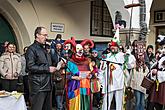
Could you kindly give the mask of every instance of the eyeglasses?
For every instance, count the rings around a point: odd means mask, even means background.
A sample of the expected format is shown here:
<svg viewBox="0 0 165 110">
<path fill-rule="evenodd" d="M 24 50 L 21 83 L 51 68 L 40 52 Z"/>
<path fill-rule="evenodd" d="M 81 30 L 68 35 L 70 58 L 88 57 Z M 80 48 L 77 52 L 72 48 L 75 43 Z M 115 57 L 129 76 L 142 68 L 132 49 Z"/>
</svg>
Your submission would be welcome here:
<svg viewBox="0 0 165 110">
<path fill-rule="evenodd" d="M 38 34 L 46 37 L 48 37 L 48 34 Z"/>
</svg>

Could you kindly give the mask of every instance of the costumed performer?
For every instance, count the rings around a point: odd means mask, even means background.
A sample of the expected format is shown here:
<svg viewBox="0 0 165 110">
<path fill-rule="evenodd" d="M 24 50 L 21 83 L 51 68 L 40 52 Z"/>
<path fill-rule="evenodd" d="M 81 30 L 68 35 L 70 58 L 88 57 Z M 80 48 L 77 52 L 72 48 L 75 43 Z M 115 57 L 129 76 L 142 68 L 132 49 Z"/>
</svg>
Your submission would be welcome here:
<svg viewBox="0 0 165 110">
<path fill-rule="evenodd" d="M 83 46 L 87 44 L 89 44 L 91 49 L 92 47 L 93 49 L 94 45 L 93 41 L 92 41 L 88 39 L 84 39 L 81 43 L 82 44 L 78 44 L 76 43 L 74 38 L 72 36 L 72 38 L 65 41 L 64 44 L 64 45 L 69 44 L 71 44 L 73 48 L 74 52 L 70 59 L 71 61 L 72 62 L 78 66 L 78 70 L 80 71 L 78 77 L 79 75 L 78 80 L 80 80 L 80 84 L 79 87 L 80 87 L 79 91 L 74 92 L 74 93 L 79 94 L 80 94 L 79 100 L 76 100 L 76 101 L 71 97 L 69 95 L 71 94 L 68 94 L 68 100 L 69 103 L 68 110 L 92 110 L 92 105 L 90 95 L 91 95 L 90 82 L 90 73 L 91 73 L 89 65 L 90 63 L 90 59 L 84 56 L 83 53 Z M 79 107 L 78 108 L 72 107 L 76 104 L 75 103 L 79 105 Z M 68 88 L 72 87 L 73 86 L 75 85 L 69 85 L 69 81 L 68 83 Z M 70 78 L 72 79 L 74 78 Z M 69 80 L 71 81 L 73 80 Z"/>
<path fill-rule="evenodd" d="M 119 52 L 118 47 L 120 42 L 119 39 L 119 29 L 117 29 L 114 37 L 111 42 L 110 44 L 109 42 L 110 49 L 110 53 L 107 54 L 106 58 L 102 61 L 101 62 L 100 69 L 102 77 L 100 77 L 101 83 L 103 87 L 102 90 L 103 95 L 104 93 L 103 101 L 102 110 L 110 110 L 111 103 L 113 98 L 113 95 L 115 95 L 116 106 L 116 110 L 122 110 L 122 106 L 124 83 L 124 75 L 123 70 L 124 58 L 124 54 L 121 52 Z"/>
</svg>

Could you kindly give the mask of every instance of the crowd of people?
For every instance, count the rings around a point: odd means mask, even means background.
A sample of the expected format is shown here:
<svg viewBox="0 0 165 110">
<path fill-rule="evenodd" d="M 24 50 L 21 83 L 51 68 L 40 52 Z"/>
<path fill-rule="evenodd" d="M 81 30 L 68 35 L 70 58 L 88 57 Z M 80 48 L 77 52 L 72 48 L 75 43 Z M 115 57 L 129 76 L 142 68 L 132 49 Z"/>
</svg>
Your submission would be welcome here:
<svg viewBox="0 0 165 110">
<path fill-rule="evenodd" d="M 101 110 L 110 110 L 114 98 L 116 103 L 113 105 L 116 110 L 162 110 L 165 103 L 164 91 L 165 71 L 165 37 L 158 42 L 161 47 L 154 53 L 154 49 L 152 45 L 148 45 L 146 49 L 145 42 L 135 40 L 129 48 L 126 48 L 120 43 L 119 38 L 114 37 L 107 45 L 107 47 L 101 54 L 96 49 L 92 40 L 84 39 L 81 43 L 77 43 L 74 37 L 64 41 L 61 34 L 57 34 L 56 38 L 52 40 L 48 40 L 48 33 L 46 27 L 36 27 L 34 34 L 35 39 L 34 43 L 24 48 L 24 52 L 22 55 L 16 52 L 16 45 L 9 42 L 5 42 L 1 50 L 0 63 L 0 70 L 1 78 L 0 82 L 1 86 L 0 89 L 11 92 L 16 90 L 17 92 L 21 77 L 24 88 L 24 95 L 26 103 L 33 110 L 52 110 L 52 106 L 56 108 L 56 110 L 92 110 L 93 106 L 95 106 Z M 148 90 L 140 85 L 146 75 L 150 80 L 154 81 L 153 87 Z"/>
</svg>

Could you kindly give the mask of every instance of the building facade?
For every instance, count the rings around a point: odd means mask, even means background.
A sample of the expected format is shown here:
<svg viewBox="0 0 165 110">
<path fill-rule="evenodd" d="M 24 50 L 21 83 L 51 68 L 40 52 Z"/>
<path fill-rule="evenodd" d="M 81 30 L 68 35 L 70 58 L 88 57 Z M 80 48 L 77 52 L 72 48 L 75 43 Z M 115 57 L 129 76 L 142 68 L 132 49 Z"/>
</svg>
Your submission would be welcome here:
<svg viewBox="0 0 165 110">
<path fill-rule="evenodd" d="M 126 27 L 120 30 L 122 42 L 125 42 L 126 37 L 129 32 L 130 26 L 131 9 L 124 8 L 124 6 L 131 3 L 130 0 L 0 0 L 0 43 L 8 40 L 16 43 L 18 47 L 19 52 L 22 52 L 23 47 L 30 45 L 34 39 L 34 31 L 37 26 L 42 26 L 46 27 L 49 31 L 49 38 L 51 39 L 55 38 L 56 34 L 62 34 L 64 39 L 68 39 L 71 37 L 75 37 L 77 41 L 86 38 L 92 39 L 100 45 L 109 42 L 113 35 L 113 31 L 112 31 L 115 27 L 115 15 L 117 10 L 121 13 L 122 17 L 126 24 Z M 161 0 L 145 0 L 146 6 L 146 20 L 148 31 L 146 39 L 147 43 L 155 45 L 155 39 L 158 34 L 164 34 L 165 32 L 164 13 L 163 13 L 165 9 L 163 5 L 165 1 Z M 131 26 L 132 30 L 131 33 L 132 35 L 130 40 L 137 39 L 140 31 L 139 19 L 140 16 L 139 11 L 140 7 L 134 7 L 132 14 L 132 22 Z M 161 9 L 162 14 L 159 15 L 159 13 L 155 14 L 158 10 L 158 13 Z M 139 2 L 138 0 L 134 0 L 135 4 Z M 155 23 L 156 16 L 158 19 Z M 6 30 L 6 32 L 3 31 Z"/>
</svg>

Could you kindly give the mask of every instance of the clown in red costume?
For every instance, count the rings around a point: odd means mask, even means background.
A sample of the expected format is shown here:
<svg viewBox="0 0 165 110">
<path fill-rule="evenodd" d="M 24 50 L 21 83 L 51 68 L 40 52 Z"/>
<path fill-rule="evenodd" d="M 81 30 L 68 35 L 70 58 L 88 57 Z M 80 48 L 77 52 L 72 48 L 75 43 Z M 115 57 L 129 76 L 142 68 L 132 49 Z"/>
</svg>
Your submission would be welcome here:
<svg viewBox="0 0 165 110">
<path fill-rule="evenodd" d="M 74 38 L 73 37 L 70 39 L 65 41 L 64 45 L 69 44 L 71 44 L 74 52 L 73 53 L 70 60 L 78 67 L 79 73 L 75 75 L 71 75 L 70 81 L 69 79 L 67 83 L 69 87 L 68 91 L 68 110 L 90 110 L 92 109 L 92 105 L 90 97 L 91 94 L 90 89 L 90 73 L 91 73 L 89 65 L 90 65 L 90 59 L 86 57 L 84 57 L 83 46 L 88 44 L 90 48 L 92 48 L 94 47 L 94 43 L 91 40 L 87 39 L 84 40 L 79 44 L 76 43 Z M 77 82 L 78 83 L 70 84 L 70 83 L 74 81 L 75 79 Z M 76 85 L 77 88 L 79 84 L 79 88 L 78 89 L 74 89 Z M 74 96 L 72 95 L 71 97 L 71 94 L 74 94 Z M 73 89 L 70 89 L 71 88 Z"/>
</svg>

